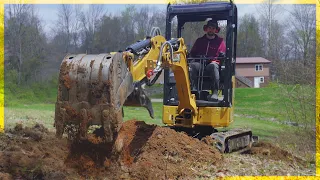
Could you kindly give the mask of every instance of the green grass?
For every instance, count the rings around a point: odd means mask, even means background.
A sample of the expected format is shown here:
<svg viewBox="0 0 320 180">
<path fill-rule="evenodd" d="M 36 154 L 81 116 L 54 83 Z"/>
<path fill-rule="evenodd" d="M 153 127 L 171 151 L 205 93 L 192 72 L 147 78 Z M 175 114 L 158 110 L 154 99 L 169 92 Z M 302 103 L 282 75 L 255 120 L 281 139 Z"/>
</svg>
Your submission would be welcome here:
<svg viewBox="0 0 320 180">
<path fill-rule="evenodd" d="M 260 120 L 255 118 L 235 117 L 235 119 L 233 123 L 227 128 L 225 129 L 242 128 L 248 128 L 252 130 L 253 134 L 254 135 L 259 136 L 259 138 L 266 140 L 271 140 L 275 138 L 280 136 L 284 132 L 288 133 L 292 133 L 297 128 L 290 126 L 286 125 L 275 122 Z"/>
<path fill-rule="evenodd" d="M 278 123 L 287 119 L 284 103 L 289 101 L 285 99 L 285 97 L 280 95 L 283 90 L 278 87 L 272 87 L 268 88 L 238 88 L 235 92 L 235 121 L 229 128 L 242 127 L 248 127 L 252 129 L 256 135 L 269 139 L 279 135 L 284 131 L 293 129 L 293 127 Z M 22 97 L 18 95 L 14 98 L 14 94 L 11 90 L 9 94 L 5 94 L 6 100 L 14 99 L 12 100 L 14 101 L 6 103 L 5 112 L 6 125 L 12 126 L 14 123 L 20 122 L 28 124 L 38 122 L 43 123 L 53 129 L 54 113 L 55 106 L 53 102 L 48 101 L 48 99 L 52 101 L 56 98 L 55 90 L 48 88 L 50 89 L 41 89 L 45 92 L 40 93 L 39 97 L 32 100 L 40 90 L 25 92 Z M 145 122 L 152 124 L 162 125 L 162 103 L 153 103 L 154 115 L 154 119 L 150 118 L 148 111 L 142 107 L 124 107 L 124 121 L 132 119 L 147 121 Z M 154 96 L 152 98 L 161 98 L 162 94 Z M 297 106 L 298 102 L 290 101 L 295 106 Z M 267 121 L 273 118 L 276 122 Z M 24 91 L 20 89 L 15 91 Z M 26 96 L 31 93 L 30 97 Z M 288 86 L 288 89 L 293 88 Z M 48 103 L 42 103 L 44 102 L 50 102 Z"/>
<path fill-rule="evenodd" d="M 163 98 L 163 94 L 161 93 L 157 94 L 153 94 L 150 96 L 149 97 L 149 98 L 158 99 L 162 99 Z"/>
<path fill-rule="evenodd" d="M 13 107 L 5 107 L 5 128 L 8 129 L 12 128 L 18 123 L 20 123 L 27 126 L 31 126 L 35 124 L 36 123 L 40 123 L 42 124 L 50 130 L 54 129 L 53 125 L 54 121 L 54 108 L 55 108 L 54 104 L 33 104 L 25 105 L 21 104 Z"/>
<path fill-rule="evenodd" d="M 53 125 L 54 121 L 54 104 L 33 104 L 29 105 L 18 105 L 14 107 L 5 107 L 5 123 L 7 128 L 11 128 L 17 123 L 21 123 L 27 125 L 32 125 L 38 122 L 43 124 L 47 127 L 52 130 L 54 129 Z M 237 128 L 241 128 L 246 127 L 252 129 L 253 133 L 257 135 L 263 139 L 271 139 L 278 136 L 285 131 L 292 129 L 291 127 L 273 122 L 260 120 L 256 118 L 248 118 L 237 116 L 234 122 L 231 126 L 225 129 Z M 124 121 L 134 119 L 144 121 L 149 124 L 153 124 L 162 125 L 162 103 L 153 103 L 154 112 L 155 118 L 153 119 L 150 117 L 148 112 L 145 108 L 141 107 L 124 107 Z"/>
<path fill-rule="evenodd" d="M 54 111 L 55 109 L 55 105 L 51 103 L 45 103 L 47 104 L 42 103 L 40 104 L 18 104 L 13 107 L 14 109 L 27 110 L 32 110 L 47 111 Z"/>
<path fill-rule="evenodd" d="M 152 103 L 154 112 L 154 119 L 153 119 L 150 117 L 148 112 L 147 109 L 146 109 L 142 107 L 124 107 L 124 120 L 129 120 L 133 119 L 145 121 L 146 123 L 153 124 L 162 125 L 162 103 Z"/>
<path fill-rule="evenodd" d="M 261 117 L 272 118 L 276 118 L 282 120 L 286 119 L 286 110 L 283 103 L 285 100 L 280 94 L 280 88 L 237 88 L 235 91 L 235 113 L 237 114 L 254 116 Z"/>
<path fill-rule="evenodd" d="M 312 125 L 316 122 L 314 121 L 315 113 L 315 88 L 310 86 L 290 85 L 279 85 L 275 87 L 265 88 L 237 88 L 235 91 L 235 113 L 241 115 L 245 117 L 251 116 L 259 118 L 274 118 L 278 121 L 289 121 L 296 122 L 300 124 L 308 125 Z"/>
</svg>

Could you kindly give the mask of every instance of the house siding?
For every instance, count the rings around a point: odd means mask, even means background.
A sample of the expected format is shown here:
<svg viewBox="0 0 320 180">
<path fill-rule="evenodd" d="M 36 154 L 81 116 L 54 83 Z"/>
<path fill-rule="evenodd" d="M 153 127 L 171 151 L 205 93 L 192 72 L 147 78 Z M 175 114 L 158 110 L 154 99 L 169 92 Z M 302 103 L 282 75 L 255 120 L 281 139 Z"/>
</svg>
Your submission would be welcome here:
<svg viewBox="0 0 320 180">
<path fill-rule="evenodd" d="M 269 76 L 269 64 L 261 64 L 263 65 L 262 71 L 255 71 L 255 66 L 256 64 L 260 64 L 262 63 L 254 63 L 252 64 L 236 64 L 236 71 L 237 75 L 245 77 L 249 77 L 251 76 L 255 77 L 262 76 Z"/>
<path fill-rule="evenodd" d="M 264 87 L 268 86 L 269 80 L 270 82 L 270 77 L 268 76 L 258 76 L 260 77 L 264 77 L 264 83 L 260 83 L 260 87 Z M 254 77 L 259 77 L 257 76 L 254 76 L 250 77 L 245 77 L 252 81 L 252 82 L 254 86 Z"/>
</svg>

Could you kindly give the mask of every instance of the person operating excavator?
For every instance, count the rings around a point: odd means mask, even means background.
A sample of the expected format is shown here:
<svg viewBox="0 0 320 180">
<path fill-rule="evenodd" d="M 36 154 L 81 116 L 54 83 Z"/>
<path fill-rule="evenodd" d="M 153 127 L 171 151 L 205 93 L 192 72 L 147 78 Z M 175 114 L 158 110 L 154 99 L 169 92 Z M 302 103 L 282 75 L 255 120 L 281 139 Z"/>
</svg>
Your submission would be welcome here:
<svg viewBox="0 0 320 180">
<path fill-rule="evenodd" d="M 196 40 L 190 52 L 190 56 L 193 57 L 203 56 L 208 57 L 218 57 L 222 53 L 224 54 L 226 51 L 226 46 L 223 39 L 216 34 L 220 31 L 217 21 L 209 20 L 206 25 L 203 26 L 203 30 L 207 33 L 201 37 Z M 210 61 L 205 67 L 205 71 L 207 71 L 210 77 L 212 83 L 211 86 L 212 94 L 208 96 L 208 101 L 218 101 L 219 75 L 219 60 L 214 59 Z M 195 89 L 198 83 L 198 75 L 201 65 L 199 61 L 195 60 L 189 63 L 191 69 L 191 73 L 192 89 Z"/>
</svg>

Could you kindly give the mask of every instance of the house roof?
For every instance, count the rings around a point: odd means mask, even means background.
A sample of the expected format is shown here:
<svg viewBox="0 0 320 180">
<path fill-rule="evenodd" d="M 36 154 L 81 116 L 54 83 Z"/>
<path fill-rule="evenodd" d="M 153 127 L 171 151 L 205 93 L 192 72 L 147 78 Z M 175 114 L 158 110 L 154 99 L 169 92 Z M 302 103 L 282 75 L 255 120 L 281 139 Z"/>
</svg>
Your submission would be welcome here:
<svg viewBox="0 0 320 180">
<path fill-rule="evenodd" d="M 252 63 L 270 63 L 272 62 L 264 58 L 260 57 L 238 57 L 236 58 L 236 62 L 237 64 Z"/>
</svg>

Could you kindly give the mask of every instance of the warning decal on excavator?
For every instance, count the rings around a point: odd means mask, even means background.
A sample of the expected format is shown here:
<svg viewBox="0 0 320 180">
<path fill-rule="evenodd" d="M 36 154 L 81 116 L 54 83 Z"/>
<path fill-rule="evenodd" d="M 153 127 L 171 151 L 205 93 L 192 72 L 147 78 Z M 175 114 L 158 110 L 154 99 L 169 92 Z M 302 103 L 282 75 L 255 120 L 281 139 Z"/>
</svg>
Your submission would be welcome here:
<svg viewBox="0 0 320 180">
<path fill-rule="evenodd" d="M 180 62 L 181 56 L 180 58 L 180 54 L 173 54 L 173 62 Z"/>
</svg>

